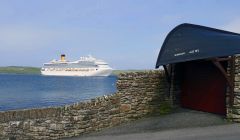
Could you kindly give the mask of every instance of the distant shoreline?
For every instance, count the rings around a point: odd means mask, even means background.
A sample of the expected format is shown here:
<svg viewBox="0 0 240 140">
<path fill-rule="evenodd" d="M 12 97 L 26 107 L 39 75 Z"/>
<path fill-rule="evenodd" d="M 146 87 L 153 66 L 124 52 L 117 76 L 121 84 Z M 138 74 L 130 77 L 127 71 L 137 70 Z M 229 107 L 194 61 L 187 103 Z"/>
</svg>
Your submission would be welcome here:
<svg viewBox="0 0 240 140">
<path fill-rule="evenodd" d="M 33 67 L 17 66 L 7 66 L 5 67 L 0 67 L 0 74 L 41 74 L 40 69 L 42 68 L 37 67 Z M 110 75 L 116 75 L 116 76 L 120 74 L 120 73 L 129 72 L 136 72 L 147 71 L 145 70 L 113 70 L 112 74 Z"/>
<path fill-rule="evenodd" d="M 8 66 L 6 67 L 0 67 L 0 74 L 41 74 L 40 72 L 40 68 L 36 67 L 32 67 L 16 66 Z"/>
</svg>

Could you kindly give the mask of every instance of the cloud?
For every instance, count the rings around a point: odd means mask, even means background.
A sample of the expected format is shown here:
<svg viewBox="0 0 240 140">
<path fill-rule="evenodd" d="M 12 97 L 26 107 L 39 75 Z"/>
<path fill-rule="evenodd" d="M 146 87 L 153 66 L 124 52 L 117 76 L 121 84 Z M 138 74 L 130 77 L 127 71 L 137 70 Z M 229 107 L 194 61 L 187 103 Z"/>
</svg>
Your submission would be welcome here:
<svg viewBox="0 0 240 140">
<path fill-rule="evenodd" d="M 239 19 L 235 19 L 220 27 L 221 28 L 224 30 L 227 30 L 233 32 L 240 33 L 240 17 Z"/>
</svg>

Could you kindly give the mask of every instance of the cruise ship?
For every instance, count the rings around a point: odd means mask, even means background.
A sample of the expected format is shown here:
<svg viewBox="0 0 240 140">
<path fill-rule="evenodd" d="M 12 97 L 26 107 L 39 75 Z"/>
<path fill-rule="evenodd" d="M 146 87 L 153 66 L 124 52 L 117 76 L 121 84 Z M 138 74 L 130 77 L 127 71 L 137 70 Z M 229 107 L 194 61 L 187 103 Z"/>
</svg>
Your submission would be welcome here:
<svg viewBox="0 0 240 140">
<path fill-rule="evenodd" d="M 95 58 L 90 55 L 85 57 L 80 57 L 80 59 L 76 61 L 68 61 L 64 58 L 66 57 L 63 53 L 60 60 L 53 60 L 47 63 L 44 63 L 42 69 L 41 68 L 41 73 L 42 75 L 61 76 L 108 76 L 112 73 L 112 69 L 105 61 L 101 60 Z"/>
</svg>

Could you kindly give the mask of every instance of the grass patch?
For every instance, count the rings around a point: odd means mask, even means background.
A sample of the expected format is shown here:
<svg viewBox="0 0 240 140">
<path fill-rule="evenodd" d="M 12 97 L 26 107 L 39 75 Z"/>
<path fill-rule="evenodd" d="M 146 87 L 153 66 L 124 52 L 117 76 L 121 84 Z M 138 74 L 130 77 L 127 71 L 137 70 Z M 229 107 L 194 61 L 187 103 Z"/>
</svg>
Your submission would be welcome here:
<svg viewBox="0 0 240 140">
<path fill-rule="evenodd" d="M 165 101 L 161 103 L 160 102 L 159 114 L 161 115 L 165 115 L 171 113 L 172 109 L 173 109 L 171 103 L 169 101 Z"/>
</svg>

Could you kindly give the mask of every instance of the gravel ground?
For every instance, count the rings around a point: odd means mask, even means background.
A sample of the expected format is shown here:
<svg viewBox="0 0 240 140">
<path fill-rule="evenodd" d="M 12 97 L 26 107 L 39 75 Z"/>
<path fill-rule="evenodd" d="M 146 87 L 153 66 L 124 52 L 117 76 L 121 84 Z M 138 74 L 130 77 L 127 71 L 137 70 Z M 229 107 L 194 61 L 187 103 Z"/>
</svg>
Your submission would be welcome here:
<svg viewBox="0 0 240 140">
<path fill-rule="evenodd" d="M 225 117 L 214 114 L 204 112 L 185 109 L 180 108 L 170 114 L 161 116 L 155 116 L 141 119 L 118 126 L 111 128 L 106 129 L 102 131 L 84 135 L 77 138 L 73 138 L 63 139 L 66 140 L 76 140 L 82 137 L 102 136 L 107 135 L 121 135 L 126 134 L 137 133 L 154 132 L 163 130 L 176 129 L 186 128 L 197 127 L 202 127 L 220 125 L 227 124 L 228 122 L 223 118 Z"/>
</svg>

